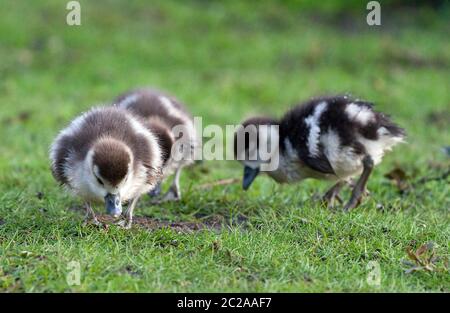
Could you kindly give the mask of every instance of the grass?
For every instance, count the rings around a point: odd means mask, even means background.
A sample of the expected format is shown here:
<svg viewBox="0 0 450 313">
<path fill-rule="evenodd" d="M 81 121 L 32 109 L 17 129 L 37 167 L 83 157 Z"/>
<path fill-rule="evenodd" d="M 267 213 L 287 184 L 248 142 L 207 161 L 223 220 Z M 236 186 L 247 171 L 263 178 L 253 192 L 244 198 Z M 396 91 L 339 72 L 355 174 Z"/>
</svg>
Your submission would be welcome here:
<svg viewBox="0 0 450 313">
<path fill-rule="evenodd" d="M 450 233 L 449 229 L 450 187 L 448 180 L 438 180 L 418 185 L 410 192 L 402 194 L 383 175 L 395 167 L 403 168 L 411 182 L 423 177 L 438 175 L 449 168 L 449 158 L 439 150 L 450 143 L 449 119 L 450 45 L 448 38 L 448 8 L 438 12 L 408 8 L 394 12 L 383 10 L 383 27 L 365 26 L 365 8 L 356 8 L 355 15 L 324 13 L 290 3 L 254 2 L 153 1 L 151 6 L 141 1 L 82 1 L 82 26 L 70 27 L 65 24 L 65 3 L 58 1 L 33 2 L 3 1 L 0 22 L 0 276 L 0 292 L 135 291 L 256 291 L 319 292 L 330 291 L 450 291 L 448 271 L 405 273 L 406 247 L 433 241 L 440 257 L 449 258 Z M 235 124 L 250 115 L 264 113 L 279 116 L 293 104 L 316 95 L 347 92 L 375 102 L 378 109 L 389 114 L 408 131 L 408 143 L 394 150 L 375 171 L 368 184 L 372 195 L 362 206 L 348 214 L 328 210 L 315 201 L 313 195 L 325 191 L 327 184 L 313 180 L 290 186 L 280 186 L 265 177 L 258 178 L 248 192 L 243 192 L 238 184 L 214 187 L 206 192 L 198 186 L 221 179 L 241 177 L 242 167 L 234 161 L 206 161 L 182 173 L 183 200 L 179 203 L 152 207 L 142 200 L 137 215 L 170 222 L 200 222 L 211 219 L 223 220 L 226 228 L 185 232 L 169 227 L 151 230 L 140 227 L 127 231 L 111 227 L 107 231 L 81 226 L 82 214 L 68 208 L 81 207 L 81 202 L 64 192 L 51 177 L 47 152 L 52 139 L 75 116 L 93 105 L 107 102 L 126 89 L 148 85 L 169 91 L 188 105 L 194 115 L 203 117 L 203 124 Z M 369 261 L 377 261 L 381 270 L 381 284 L 375 287 L 367 283 Z M 66 281 L 71 261 L 80 262 L 81 285 L 70 286 Z"/>
</svg>

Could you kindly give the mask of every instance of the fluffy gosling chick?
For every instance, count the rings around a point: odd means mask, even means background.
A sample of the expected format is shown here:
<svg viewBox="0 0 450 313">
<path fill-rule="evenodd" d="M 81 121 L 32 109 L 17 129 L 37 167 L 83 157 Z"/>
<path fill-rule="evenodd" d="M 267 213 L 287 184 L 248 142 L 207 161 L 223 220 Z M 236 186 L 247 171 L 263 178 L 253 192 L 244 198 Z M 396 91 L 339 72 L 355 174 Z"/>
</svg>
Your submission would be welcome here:
<svg viewBox="0 0 450 313">
<path fill-rule="evenodd" d="M 153 203 L 158 203 L 166 201 L 176 201 L 181 199 L 181 193 L 179 181 L 182 168 L 193 163 L 193 154 L 198 142 L 195 128 L 191 116 L 186 109 L 178 100 L 173 97 L 151 89 L 140 89 L 128 92 L 118 97 L 114 102 L 119 107 L 127 110 L 145 121 L 145 126 L 157 137 L 163 157 L 163 167 L 162 171 L 164 180 L 174 173 L 172 183 L 168 191 L 160 199 L 156 199 Z M 157 196 L 161 193 L 161 182 L 156 187 L 150 194 L 153 198 Z"/>
<path fill-rule="evenodd" d="M 353 188 L 351 197 L 343 209 L 347 211 L 358 206 L 362 200 L 367 182 L 374 166 L 380 163 L 384 154 L 406 138 L 404 130 L 393 123 L 385 114 L 373 110 L 373 104 L 365 101 L 357 100 L 347 96 L 338 96 L 313 99 L 290 110 L 279 120 L 265 117 L 248 119 L 241 126 L 254 125 L 256 142 L 252 142 L 252 137 L 243 133 L 244 129 L 240 128 L 235 135 L 235 155 L 244 165 L 243 189 L 247 190 L 260 171 L 260 167 L 262 163 L 271 161 L 276 152 L 264 161 L 259 157 L 261 153 L 260 148 L 263 141 L 266 147 L 271 144 L 275 145 L 278 159 L 278 165 L 276 169 L 266 173 L 278 183 L 291 183 L 308 178 L 324 179 L 336 181 L 333 187 L 324 195 L 324 200 L 332 207 L 335 199 L 340 201 L 339 194 L 341 189 L 353 176 L 361 175 Z M 237 150 L 237 135 L 245 137 L 243 149 Z M 248 158 L 252 149 L 256 152 L 255 160 Z M 274 127 L 261 127 L 261 125 L 278 126 L 278 130 Z M 270 138 L 279 138 L 270 144 Z"/>
<path fill-rule="evenodd" d="M 73 120 L 68 127 L 62 130 L 53 142 L 50 152 L 51 166 L 52 173 L 55 179 L 74 193 L 84 199 L 86 207 L 86 222 L 92 219 L 95 224 L 100 224 L 97 220 L 90 204 L 96 202 L 105 203 L 106 212 L 116 217 L 120 216 L 122 212 L 122 203 L 129 202 L 125 215 L 126 221 L 125 228 L 131 227 L 133 211 L 140 196 L 155 187 L 159 179 L 162 165 L 161 151 L 156 136 L 144 126 L 142 121 L 125 110 L 114 107 L 100 107 L 92 109 Z"/>
</svg>

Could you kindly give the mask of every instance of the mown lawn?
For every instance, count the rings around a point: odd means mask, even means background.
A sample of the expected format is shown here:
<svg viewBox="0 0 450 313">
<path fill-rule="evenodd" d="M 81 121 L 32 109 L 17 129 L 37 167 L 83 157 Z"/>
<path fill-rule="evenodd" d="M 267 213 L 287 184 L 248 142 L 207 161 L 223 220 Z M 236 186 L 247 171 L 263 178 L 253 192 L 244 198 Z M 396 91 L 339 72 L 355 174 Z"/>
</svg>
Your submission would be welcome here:
<svg viewBox="0 0 450 313">
<path fill-rule="evenodd" d="M 449 171 L 450 161 L 441 148 L 450 145 L 450 73 L 449 10 L 433 11 L 408 8 L 382 11 L 382 27 L 368 27 L 365 23 L 365 8 L 356 8 L 352 14 L 313 10 L 311 5 L 304 7 L 289 3 L 242 1 L 213 2 L 195 1 L 82 1 L 82 26 L 69 27 L 65 23 L 65 1 L 8 1 L 2 1 L 0 24 L 0 292 L 111 291 L 285 291 L 289 292 L 336 291 L 450 291 L 450 279 L 444 263 L 449 256 L 450 236 L 450 179 L 426 180 Z M 106 103 L 123 91 L 138 86 L 153 86 L 170 92 L 187 104 L 194 115 L 203 117 L 203 124 L 235 124 L 254 113 L 280 115 L 292 105 L 313 96 L 334 93 L 349 93 L 375 102 L 378 109 L 389 114 L 408 131 L 408 142 L 387 156 L 369 181 L 371 196 L 362 206 L 348 214 L 324 208 L 316 199 L 329 185 L 312 180 L 291 186 L 280 186 L 265 177 L 259 178 L 248 192 L 242 192 L 239 183 L 205 188 L 207 184 L 223 179 L 240 178 L 242 167 L 235 161 L 205 161 L 185 171 L 182 176 L 183 200 L 179 203 L 150 207 L 147 197 L 141 201 L 136 215 L 150 223 L 149 227 L 137 226 L 128 231 L 111 227 L 105 230 L 82 226 L 81 202 L 64 192 L 51 177 L 47 154 L 52 138 L 76 115 L 94 105 Z M 443 259 L 437 262 L 435 270 L 406 273 L 407 246 L 417 247 L 433 241 L 435 253 Z M 385 175 L 396 167 L 408 175 L 401 183 L 413 186 L 403 193 Z M 81 269 L 80 285 L 69 285 L 66 278 L 71 269 L 72 262 L 79 262 Z M 381 267 L 380 285 L 369 284 L 372 260 Z"/>
</svg>

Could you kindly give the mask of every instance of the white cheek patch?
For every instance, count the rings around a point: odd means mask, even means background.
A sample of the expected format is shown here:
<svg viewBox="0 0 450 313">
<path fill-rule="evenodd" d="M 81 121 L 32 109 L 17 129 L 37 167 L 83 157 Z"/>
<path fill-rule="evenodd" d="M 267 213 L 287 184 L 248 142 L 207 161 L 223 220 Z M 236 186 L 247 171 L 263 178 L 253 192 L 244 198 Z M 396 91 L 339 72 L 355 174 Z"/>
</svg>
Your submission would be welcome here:
<svg viewBox="0 0 450 313">
<path fill-rule="evenodd" d="M 100 176 L 99 170 L 97 165 L 94 165 L 93 169 L 94 173 L 97 177 L 101 177 Z"/>
<path fill-rule="evenodd" d="M 322 114 L 326 111 L 328 104 L 325 102 L 320 102 L 315 108 L 313 114 L 309 116 L 305 119 L 305 123 L 309 128 L 309 133 L 307 141 L 308 150 L 310 155 L 314 157 L 319 155 L 319 149 L 318 145 L 319 143 L 320 129 L 320 118 Z"/>
<path fill-rule="evenodd" d="M 375 117 L 374 114 L 370 108 L 365 106 L 361 106 L 353 103 L 351 103 L 346 106 L 345 111 L 350 120 L 359 122 L 360 124 L 365 125 L 370 122 L 374 121 Z"/>
<path fill-rule="evenodd" d="M 92 166 L 92 155 L 94 151 L 90 150 L 85 160 L 75 164 L 73 168 L 67 168 L 67 175 L 70 179 L 69 183 L 74 192 L 79 195 L 89 200 L 102 201 L 106 195 L 106 191 L 103 187 L 99 185 L 96 179 L 91 170 Z"/>
</svg>

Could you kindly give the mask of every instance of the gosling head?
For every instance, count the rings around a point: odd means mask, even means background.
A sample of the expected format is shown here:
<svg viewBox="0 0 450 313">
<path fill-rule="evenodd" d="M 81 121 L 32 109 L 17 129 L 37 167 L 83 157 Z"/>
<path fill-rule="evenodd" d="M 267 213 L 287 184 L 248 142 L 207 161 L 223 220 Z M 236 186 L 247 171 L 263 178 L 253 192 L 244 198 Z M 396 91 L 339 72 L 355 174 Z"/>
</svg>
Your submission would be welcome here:
<svg viewBox="0 0 450 313">
<path fill-rule="evenodd" d="M 274 171 L 278 166 L 278 158 L 279 136 L 278 123 L 275 119 L 267 117 L 254 117 L 244 121 L 240 127 L 236 131 L 234 139 L 234 150 L 235 158 L 244 165 L 244 169 L 242 187 L 246 191 L 261 171 Z"/>
<path fill-rule="evenodd" d="M 132 153 L 129 147 L 119 140 L 111 138 L 104 138 L 97 141 L 92 147 L 87 155 L 86 161 L 88 168 L 87 180 L 91 190 L 99 198 L 103 198 L 105 202 L 106 212 L 114 217 L 118 217 L 122 212 L 122 201 L 127 185 L 128 181 L 133 179 L 133 160 Z"/>
</svg>

